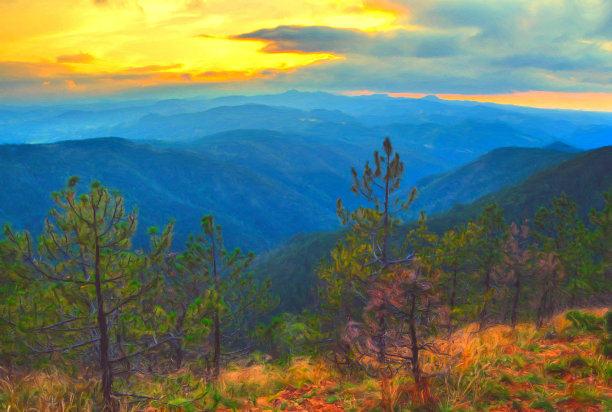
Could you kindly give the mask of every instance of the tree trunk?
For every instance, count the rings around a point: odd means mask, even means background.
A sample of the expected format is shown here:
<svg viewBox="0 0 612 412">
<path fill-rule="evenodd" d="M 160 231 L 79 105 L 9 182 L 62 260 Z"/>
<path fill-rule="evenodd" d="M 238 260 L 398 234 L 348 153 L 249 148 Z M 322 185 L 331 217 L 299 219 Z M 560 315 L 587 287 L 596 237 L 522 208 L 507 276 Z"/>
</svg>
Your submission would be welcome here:
<svg viewBox="0 0 612 412">
<path fill-rule="evenodd" d="M 179 370 L 181 369 L 184 356 L 183 354 L 182 343 L 180 339 L 176 344 L 175 355 L 176 353 L 176 369 Z"/>
<path fill-rule="evenodd" d="M 182 337 L 177 339 L 175 343 L 176 367 L 177 370 L 181 369 L 184 357 L 182 345 Z M 175 329 L 175 331 L 179 337 L 182 331 L 187 309 L 184 304 L 182 306 L 182 311 L 178 317 Z"/>
<path fill-rule="evenodd" d="M 543 324 L 546 308 L 546 303 L 548 295 L 548 287 L 546 287 L 540 299 L 540 301 L 537 312 L 537 318 L 536 325 L 539 329 Z"/>
<path fill-rule="evenodd" d="M 457 263 L 456 258 L 453 264 L 453 269 L 452 284 L 450 298 L 449 307 L 448 330 L 449 337 L 451 336 L 452 330 L 452 312 L 454 308 L 455 304 L 456 296 L 457 272 Z"/>
<path fill-rule="evenodd" d="M 512 307 L 511 314 L 511 323 L 513 327 L 515 327 L 517 322 L 517 314 L 519 298 L 521 287 L 521 272 L 517 270 L 516 275 L 516 279 L 514 284 L 515 290 L 515 294 L 514 294 Z"/>
<path fill-rule="evenodd" d="M 457 274 L 457 268 L 456 263 L 455 261 L 453 268 L 452 286 L 451 290 L 449 306 L 451 311 L 452 311 L 455 305 L 456 295 Z"/>
<path fill-rule="evenodd" d="M 112 397 L 112 388 L 113 382 L 112 369 L 109 357 L 109 353 L 110 345 L 106 315 L 104 310 L 104 306 L 100 268 L 100 247 L 98 233 L 97 208 L 92 203 L 94 232 L 95 238 L 95 265 L 94 269 L 95 275 L 95 283 L 97 306 L 97 320 L 100 337 L 100 368 L 102 376 L 103 411 L 114 412 L 118 411 L 117 406 Z"/>
<path fill-rule="evenodd" d="M 215 293 L 214 322 L 214 344 L 213 367 L 212 381 L 216 381 L 219 376 L 220 372 L 221 347 L 220 336 L 219 302 L 219 282 L 216 261 L 216 251 L 214 235 L 213 233 L 212 238 L 213 272 L 215 288 Z"/>
<path fill-rule="evenodd" d="M 485 290 L 483 306 L 482 310 L 480 314 L 480 328 L 482 328 L 485 324 L 487 315 L 488 297 L 489 292 L 491 288 L 490 281 L 491 273 L 491 269 L 487 268 L 484 281 Z"/>
<path fill-rule="evenodd" d="M 389 188 L 390 168 L 389 163 L 391 155 L 387 154 L 386 170 L 385 189 L 384 213 L 383 226 L 384 229 L 382 251 L 382 257 L 381 255 L 383 269 L 387 264 L 387 258 L 388 236 L 389 236 L 388 229 L 389 221 L 388 223 L 389 207 L 389 197 L 390 193 Z"/>
<path fill-rule="evenodd" d="M 411 308 L 409 315 L 409 327 L 411 342 L 411 368 L 413 377 L 416 385 L 418 389 L 420 389 L 421 383 L 421 372 L 419 360 L 419 345 L 417 332 L 416 327 L 415 313 L 416 303 L 416 297 L 413 293 L 412 297 Z"/>
<path fill-rule="evenodd" d="M 386 363 L 386 344 L 385 339 L 386 327 L 384 317 L 384 307 L 382 310 L 383 314 L 379 318 L 378 323 L 379 329 L 378 334 L 376 337 L 376 343 L 378 347 L 378 361 L 383 367 Z"/>
</svg>

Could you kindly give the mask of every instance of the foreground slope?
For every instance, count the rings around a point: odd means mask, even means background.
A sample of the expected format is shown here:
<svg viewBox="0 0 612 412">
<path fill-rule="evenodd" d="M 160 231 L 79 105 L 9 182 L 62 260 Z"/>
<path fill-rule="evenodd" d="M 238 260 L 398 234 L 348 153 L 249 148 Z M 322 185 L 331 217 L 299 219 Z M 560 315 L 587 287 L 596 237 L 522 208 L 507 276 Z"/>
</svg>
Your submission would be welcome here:
<svg viewBox="0 0 612 412">
<path fill-rule="evenodd" d="M 428 381 L 434 397 L 435 409 L 412 409 L 411 400 L 412 387 L 403 373 L 390 382 L 393 406 L 398 410 L 489 411 L 609 411 L 612 407 L 612 359 L 602 354 L 601 332 L 576 328 L 566 318 L 562 313 L 549 321 L 545 328 L 538 330 L 530 323 L 518 324 L 515 330 L 508 326 L 496 326 L 480 331 L 472 324 L 453 333 L 450 339 L 441 338 L 437 344 L 443 355 L 439 357 L 423 356 L 423 368 L 433 375 Z M 139 398 L 121 398 L 122 410 L 167 410 L 266 411 L 275 410 L 340 412 L 381 410 L 380 382 L 357 372 L 342 376 L 332 363 L 322 358 L 295 358 L 284 364 L 263 361 L 256 355 L 249 359 L 241 359 L 225 367 L 217 385 L 212 388 L 202 387 L 201 368 L 184 368 L 165 378 L 135 372 L 129 392 L 139 394 Z M 38 410 L 43 403 L 52 409 L 94 411 L 93 393 L 96 382 L 84 377 L 74 379 L 57 368 L 33 371 L 14 371 L 10 376 L 0 379 L 0 407 L 10 410 Z M 607 309 L 592 309 L 585 312 L 601 317 Z"/>
</svg>

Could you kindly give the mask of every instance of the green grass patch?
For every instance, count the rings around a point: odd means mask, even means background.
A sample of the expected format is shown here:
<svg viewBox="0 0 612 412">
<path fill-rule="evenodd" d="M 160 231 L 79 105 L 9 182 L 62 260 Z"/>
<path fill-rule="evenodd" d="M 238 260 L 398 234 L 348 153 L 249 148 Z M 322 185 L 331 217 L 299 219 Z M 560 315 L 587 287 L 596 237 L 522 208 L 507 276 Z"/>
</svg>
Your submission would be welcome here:
<svg viewBox="0 0 612 412">
<path fill-rule="evenodd" d="M 488 380 L 483 383 L 484 395 L 487 399 L 494 401 L 507 401 L 510 397 L 509 391 L 507 387 L 497 382 L 493 381 L 488 381 Z"/>
<path fill-rule="evenodd" d="M 531 408 L 536 409 L 543 409 L 548 412 L 553 412 L 557 410 L 551 402 L 550 400 L 546 399 L 541 399 L 536 401 L 531 404 Z"/>
<path fill-rule="evenodd" d="M 576 388 L 572 391 L 571 396 L 578 402 L 582 404 L 588 405 L 599 404 L 602 400 L 602 396 L 594 387 L 590 386 L 582 386 Z"/>
<path fill-rule="evenodd" d="M 546 365 L 544 369 L 546 373 L 550 374 L 557 377 L 569 372 L 569 369 L 566 363 L 562 361 L 558 362 L 557 362 Z"/>
</svg>

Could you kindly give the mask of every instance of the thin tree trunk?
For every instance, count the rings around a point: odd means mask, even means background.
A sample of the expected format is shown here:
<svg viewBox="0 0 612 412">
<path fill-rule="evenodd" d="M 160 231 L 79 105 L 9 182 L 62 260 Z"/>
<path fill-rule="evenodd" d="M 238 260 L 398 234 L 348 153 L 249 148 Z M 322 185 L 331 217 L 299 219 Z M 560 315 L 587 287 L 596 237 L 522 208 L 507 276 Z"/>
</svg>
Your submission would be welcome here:
<svg viewBox="0 0 612 412">
<path fill-rule="evenodd" d="M 184 357 L 183 349 L 182 344 L 182 337 L 179 339 L 177 339 L 175 344 L 176 346 L 175 350 L 176 358 L 176 368 L 177 370 L 181 369 Z M 178 318 L 175 330 L 179 336 L 181 331 L 183 327 L 184 320 L 186 315 L 186 309 L 183 305 L 182 311 Z"/>
<path fill-rule="evenodd" d="M 215 294 L 214 321 L 214 344 L 213 367 L 213 374 L 212 378 L 215 382 L 219 376 L 220 372 L 221 345 L 220 338 L 220 330 L 219 307 L 219 282 L 216 261 L 216 251 L 214 235 L 213 233 L 212 238 L 213 272 L 216 296 Z"/>
<path fill-rule="evenodd" d="M 383 222 L 383 240 L 381 260 L 383 270 L 387 264 L 387 260 L 388 224 L 389 226 L 388 217 L 389 195 L 389 180 L 390 168 L 389 163 L 390 157 L 387 153 L 386 171 L 385 194 Z M 384 301 L 381 310 L 381 315 L 378 320 L 379 331 L 378 332 L 378 336 L 376 337 L 378 349 L 378 362 L 384 367 L 386 360 L 386 345 L 385 338 L 386 330 L 385 317 L 386 305 Z"/>
<path fill-rule="evenodd" d="M 384 215 L 383 222 L 384 233 L 383 237 L 382 254 L 382 263 L 383 269 L 387 264 L 387 258 L 388 236 L 388 228 L 389 222 L 388 223 L 389 193 L 389 185 L 390 165 L 389 167 L 390 156 L 391 155 L 387 154 L 386 170 L 385 189 Z"/>
<path fill-rule="evenodd" d="M 546 303 L 548 295 L 548 287 L 546 287 L 540 299 L 540 301 L 537 312 L 537 320 L 536 325 L 539 329 L 543 324 L 545 311 L 546 309 Z"/>
<path fill-rule="evenodd" d="M 455 305 L 456 295 L 457 273 L 457 269 L 456 260 L 454 263 L 453 269 L 452 286 L 451 290 L 449 306 L 450 306 L 450 310 L 452 311 Z"/>
<path fill-rule="evenodd" d="M 452 330 L 452 312 L 454 308 L 455 304 L 456 296 L 457 272 L 457 263 L 456 258 L 453 263 L 453 268 L 452 285 L 451 289 L 449 307 L 448 330 L 449 337 L 451 336 Z"/>
<path fill-rule="evenodd" d="M 385 339 L 386 327 L 384 317 L 384 313 L 378 320 L 379 329 L 378 334 L 376 338 L 378 349 L 378 361 L 383 367 L 386 363 L 386 344 Z"/>
<path fill-rule="evenodd" d="M 521 289 L 521 272 L 517 270 L 516 273 L 516 279 L 514 285 L 515 289 L 515 293 L 513 299 L 511 314 L 511 323 L 514 328 L 517 322 L 517 314 L 519 298 L 520 293 Z"/>
<path fill-rule="evenodd" d="M 485 280 L 484 282 L 485 290 L 483 306 L 482 310 L 480 314 L 480 328 L 482 328 L 486 322 L 487 312 L 488 300 L 487 302 L 489 292 L 491 288 L 490 283 L 490 277 L 491 272 L 489 268 L 488 268 L 485 275 Z"/>
<path fill-rule="evenodd" d="M 178 340 L 176 344 L 175 355 L 176 353 L 176 369 L 179 370 L 181 369 L 184 356 L 183 353 L 182 345 L 182 341 Z"/>
<path fill-rule="evenodd" d="M 113 412 L 117 411 L 116 405 L 112 398 L 112 392 L 113 378 L 111 364 L 109 360 L 109 351 L 110 345 L 106 315 L 104 309 L 104 304 L 102 290 L 102 283 L 100 269 L 100 248 L 98 232 L 97 210 L 92 201 L 93 219 L 95 242 L 95 263 L 94 267 L 97 308 L 97 318 L 98 328 L 100 335 L 100 366 L 102 377 L 103 411 Z"/>
<path fill-rule="evenodd" d="M 409 316 L 409 328 L 411 340 L 411 366 L 413 377 L 418 388 L 420 389 L 421 381 L 421 372 L 419 360 L 419 348 L 418 337 L 416 329 L 415 311 L 416 305 L 416 298 L 414 294 L 412 296 L 411 308 Z"/>
</svg>

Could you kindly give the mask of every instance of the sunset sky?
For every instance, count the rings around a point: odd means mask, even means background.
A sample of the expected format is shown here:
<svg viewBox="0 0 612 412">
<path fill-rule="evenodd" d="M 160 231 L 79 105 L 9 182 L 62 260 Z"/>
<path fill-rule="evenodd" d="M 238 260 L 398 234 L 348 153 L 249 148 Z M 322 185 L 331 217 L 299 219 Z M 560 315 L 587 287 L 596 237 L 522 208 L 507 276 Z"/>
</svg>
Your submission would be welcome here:
<svg viewBox="0 0 612 412">
<path fill-rule="evenodd" d="M 612 111 L 612 0 L 595 0 L 268 0 L 259 2 L 231 0 L 0 0 L 0 102 L 21 99 L 37 100 L 99 96 L 201 96 L 225 94 L 282 92 L 289 89 L 330 91 L 349 94 L 388 93 L 395 96 L 415 96 L 435 94 L 448 99 L 463 99 L 534 106 Z"/>
</svg>

